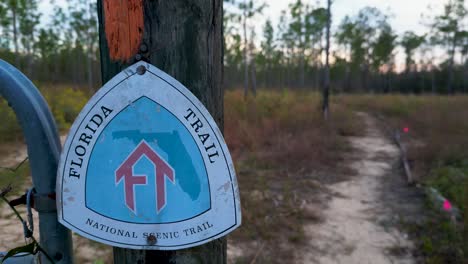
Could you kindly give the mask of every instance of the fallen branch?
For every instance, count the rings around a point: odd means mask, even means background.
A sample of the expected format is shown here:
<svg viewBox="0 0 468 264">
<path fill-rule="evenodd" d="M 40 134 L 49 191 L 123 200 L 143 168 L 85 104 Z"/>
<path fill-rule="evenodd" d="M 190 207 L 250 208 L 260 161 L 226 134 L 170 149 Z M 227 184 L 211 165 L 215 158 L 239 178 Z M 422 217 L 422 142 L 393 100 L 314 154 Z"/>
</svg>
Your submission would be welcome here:
<svg viewBox="0 0 468 264">
<path fill-rule="evenodd" d="M 425 194 L 429 199 L 435 208 L 444 213 L 449 213 L 453 224 L 456 225 L 457 221 L 461 219 L 461 214 L 459 209 L 451 204 L 446 198 L 442 196 L 438 190 L 432 187 L 424 187 Z M 392 131 L 396 131 L 388 127 L 383 116 L 376 114 L 376 118 L 380 120 L 388 134 L 390 134 L 399 148 L 401 153 L 401 158 L 407 180 L 410 185 L 414 184 L 414 181 L 410 166 L 408 161 L 406 148 L 401 140 L 401 135 L 399 131 L 392 133 Z M 445 203 L 449 203 L 449 208 L 445 208 Z"/>
<path fill-rule="evenodd" d="M 392 138 L 394 142 L 395 142 L 399 149 L 401 154 L 400 156 L 402 164 L 404 169 L 408 184 L 413 186 L 414 182 L 414 179 L 412 174 L 410 165 L 408 161 L 407 152 L 406 148 L 403 144 L 401 140 L 401 136 L 400 132 L 389 127 L 385 121 L 384 117 L 382 115 L 376 114 L 375 117 L 379 120 L 380 120 L 384 127 L 388 135 L 389 134 Z"/>
<path fill-rule="evenodd" d="M 400 150 L 401 155 L 401 159 L 404 169 L 407 179 L 408 184 L 413 185 L 414 183 L 414 181 L 410 167 L 407 156 L 407 152 L 405 147 L 402 143 L 401 140 L 401 136 L 399 131 L 396 131 L 394 135 L 394 139 L 398 146 Z"/>
<path fill-rule="evenodd" d="M 450 218 L 455 225 L 457 221 L 457 220 L 461 220 L 461 215 L 460 210 L 456 207 L 450 204 L 450 202 L 444 197 L 443 197 L 437 189 L 430 187 L 425 187 L 425 192 L 429 199 L 433 204 L 435 208 L 436 208 L 442 212 L 450 214 Z M 449 203 L 449 207 L 445 208 L 444 207 L 445 203 Z"/>
</svg>

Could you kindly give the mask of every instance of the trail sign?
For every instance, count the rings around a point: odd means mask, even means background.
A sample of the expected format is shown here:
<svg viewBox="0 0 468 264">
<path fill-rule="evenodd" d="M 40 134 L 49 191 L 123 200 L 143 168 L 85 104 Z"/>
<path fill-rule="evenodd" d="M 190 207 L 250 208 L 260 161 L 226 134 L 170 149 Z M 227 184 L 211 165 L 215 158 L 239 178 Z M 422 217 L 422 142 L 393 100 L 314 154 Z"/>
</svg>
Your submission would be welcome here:
<svg viewBox="0 0 468 264">
<path fill-rule="evenodd" d="M 233 164 L 220 130 L 200 101 L 181 84 L 155 67 L 145 62 L 139 62 L 117 75 L 100 89 L 86 105 L 71 128 L 59 164 L 57 183 L 57 205 L 59 212 L 59 222 L 83 236 L 112 246 L 137 249 L 174 250 L 199 245 L 225 235 L 239 226 L 241 222 L 241 214 L 238 188 Z"/>
</svg>

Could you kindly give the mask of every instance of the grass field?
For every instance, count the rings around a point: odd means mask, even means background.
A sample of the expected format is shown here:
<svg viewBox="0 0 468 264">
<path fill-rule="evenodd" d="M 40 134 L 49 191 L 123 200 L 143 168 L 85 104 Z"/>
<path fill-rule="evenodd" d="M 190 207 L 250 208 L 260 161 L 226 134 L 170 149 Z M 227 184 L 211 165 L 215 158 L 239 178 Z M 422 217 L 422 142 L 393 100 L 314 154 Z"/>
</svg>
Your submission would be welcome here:
<svg viewBox="0 0 468 264">
<path fill-rule="evenodd" d="M 243 259 L 239 259 L 238 263 L 249 263 L 256 255 L 258 263 L 284 263 L 284 259 L 292 259 L 293 249 L 304 246 L 304 222 L 321 221 L 321 213 L 304 210 L 300 204 L 319 203 L 317 194 L 322 191 L 321 185 L 341 180 L 354 173 L 344 166 L 343 159 L 350 146 L 342 135 L 354 135 L 360 132 L 361 126 L 353 119 L 353 113 L 337 107 L 330 121 L 324 122 L 320 113 L 320 99 L 317 94 L 285 92 L 260 92 L 255 99 L 251 98 L 245 101 L 240 91 L 230 91 L 225 96 L 225 137 L 234 158 L 236 165 L 243 209 L 243 226 L 230 236 L 237 244 L 248 245 L 244 252 Z"/>
<path fill-rule="evenodd" d="M 225 132 L 227 141 L 236 161 L 244 209 L 244 226 L 233 235 L 234 239 L 245 240 L 262 240 L 273 248 L 283 234 L 289 234 L 288 240 L 300 244 L 303 238 L 301 224 L 305 221 L 320 220 L 320 215 L 302 215 L 296 206 L 297 193 L 318 191 L 317 182 L 338 180 L 329 175 L 352 175 L 338 166 L 348 147 L 342 137 L 362 134 L 363 125 L 352 113 L 360 111 L 376 115 L 382 120 L 382 127 L 401 131 L 403 141 L 408 147 L 408 155 L 412 169 L 419 184 L 436 188 L 455 206 L 461 210 L 464 223 L 455 228 L 447 217 L 431 204 L 427 204 L 428 221 L 418 226 L 407 226 L 419 239 L 419 246 L 428 263 L 460 263 L 467 253 L 467 231 L 462 228 L 466 225 L 468 176 L 468 97 L 420 96 L 398 96 L 344 95 L 333 98 L 331 119 L 328 123 L 324 123 L 319 113 L 320 99 L 317 94 L 290 92 L 261 92 L 257 98 L 244 102 L 240 92 L 227 92 L 226 99 Z M 280 206 L 274 196 L 286 197 Z M 274 257 L 263 261 L 276 262 Z M 282 254 L 281 249 L 271 256 Z"/>
</svg>

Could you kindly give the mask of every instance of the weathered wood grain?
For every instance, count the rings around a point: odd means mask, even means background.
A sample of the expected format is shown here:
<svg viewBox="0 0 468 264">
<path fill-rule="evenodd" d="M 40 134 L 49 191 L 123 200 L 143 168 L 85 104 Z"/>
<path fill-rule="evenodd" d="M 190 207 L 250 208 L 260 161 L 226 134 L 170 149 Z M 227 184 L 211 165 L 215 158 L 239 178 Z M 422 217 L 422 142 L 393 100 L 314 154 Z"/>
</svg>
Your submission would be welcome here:
<svg viewBox="0 0 468 264">
<path fill-rule="evenodd" d="M 103 0 L 103 14 L 105 25 L 105 35 L 108 46 L 109 57 L 115 61 L 128 61 L 138 52 L 142 39 L 144 26 L 143 13 L 143 0 L 130 0 L 126 1 L 112 0 Z"/>
</svg>

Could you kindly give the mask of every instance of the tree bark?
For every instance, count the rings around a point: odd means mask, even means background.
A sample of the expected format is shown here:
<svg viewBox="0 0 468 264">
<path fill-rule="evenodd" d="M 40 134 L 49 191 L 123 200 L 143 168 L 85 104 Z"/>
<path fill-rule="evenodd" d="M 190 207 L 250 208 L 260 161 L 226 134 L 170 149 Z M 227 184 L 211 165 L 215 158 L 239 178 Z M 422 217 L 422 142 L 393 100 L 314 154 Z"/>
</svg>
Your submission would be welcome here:
<svg viewBox="0 0 468 264">
<path fill-rule="evenodd" d="M 223 130 L 223 97 L 224 93 L 222 87 L 223 61 L 223 0 L 184 0 L 162 1 L 139 0 L 127 1 L 112 1 L 111 5 L 126 5 L 131 1 L 134 6 L 142 5 L 143 28 L 137 26 L 131 34 L 141 33 L 141 39 L 139 49 L 132 51 L 130 58 L 115 58 L 112 48 L 121 48 L 121 43 L 110 43 L 106 37 L 106 22 L 105 5 L 108 0 L 98 0 L 98 6 L 102 76 L 103 82 L 106 82 L 126 67 L 135 62 L 137 52 L 144 59 L 170 75 L 186 86 L 205 106 L 216 121 L 221 130 Z M 225 237 L 197 247 L 176 251 L 151 251 L 114 248 L 114 263 L 226 263 L 226 253 L 227 243 Z M 126 18 L 135 21 L 135 17 L 130 15 Z M 122 29 L 123 33 L 128 33 L 128 29 Z M 120 15 L 117 19 L 123 19 Z"/>
</svg>

